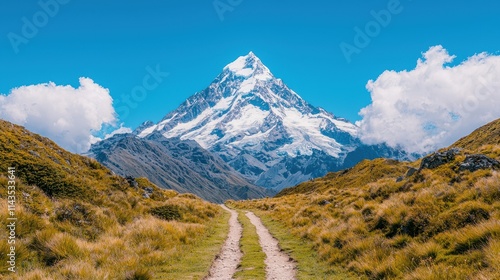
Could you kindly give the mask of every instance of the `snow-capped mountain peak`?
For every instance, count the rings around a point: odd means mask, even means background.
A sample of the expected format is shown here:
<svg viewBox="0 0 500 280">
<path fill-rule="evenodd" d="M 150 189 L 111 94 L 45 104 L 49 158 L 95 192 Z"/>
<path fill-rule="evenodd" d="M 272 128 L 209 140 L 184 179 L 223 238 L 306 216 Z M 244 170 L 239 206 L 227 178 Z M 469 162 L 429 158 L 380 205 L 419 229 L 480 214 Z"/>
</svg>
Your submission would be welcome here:
<svg viewBox="0 0 500 280">
<path fill-rule="evenodd" d="M 268 80 L 273 78 L 273 76 L 269 70 L 253 52 L 249 52 L 246 56 L 241 56 L 237 59 L 223 68 L 225 69 L 223 70 L 231 72 L 234 75 L 240 77 L 248 78 L 252 77 L 258 80 Z"/>
<path fill-rule="evenodd" d="M 341 166 L 349 153 L 362 145 L 357 135 L 358 127 L 344 119 L 338 118 L 323 109 L 310 105 L 281 80 L 274 77 L 269 70 L 255 54 L 251 52 L 227 65 L 208 87 L 190 97 L 175 110 L 167 115 L 157 124 L 145 123 L 137 133 L 138 137 L 146 137 L 156 131 L 168 138 L 179 138 L 183 140 L 194 140 L 204 148 L 217 154 L 245 177 L 261 186 L 267 185 L 280 188 L 292 185 L 316 176 L 320 176 Z M 314 168 L 303 166 L 306 162 L 310 162 Z"/>
<path fill-rule="evenodd" d="M 345 145 L 352 142 L 357 132 L 357 127 L 353 124 L 338 118 L 322 109 L 310 105 L 280 80 L 275 78 L 268 69 L 254 53 L 250 51 L 248 55 L 240 57 L 225 67 L 221 73 L 208 88 L 190 97 L 176 110 L 167 115 L 159 124 L 141 128 L 142 131 L 138 132 L 139 137 L 145 137 L 154 131 L 159 130 L 167 137 L 177 137 L 195 140 L 204 148 L 211 149 L 219 145 L 224 145 L 234 153 L 251 150 L 258 151 L 264 146 L 275 145 L 266 152 L 275 160 L 285 155 L 292 157 L 312 154 L 314 150 L 320 150 L 332 156 L 339 157 L 352 149 Z"/>
</svg>

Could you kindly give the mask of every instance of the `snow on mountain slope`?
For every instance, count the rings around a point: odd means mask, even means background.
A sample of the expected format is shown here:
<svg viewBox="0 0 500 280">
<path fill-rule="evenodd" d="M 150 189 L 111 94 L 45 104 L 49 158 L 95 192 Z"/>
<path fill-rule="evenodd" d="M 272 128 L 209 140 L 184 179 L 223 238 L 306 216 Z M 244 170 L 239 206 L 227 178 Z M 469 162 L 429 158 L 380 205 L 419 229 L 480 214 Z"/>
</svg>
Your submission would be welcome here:
<svg viewBox="0 0 500 280">
<path fill-rule="evenodd" d="M 190 97 L 174 111 L 170 113 L 157 124 L 146 123 L 136 132 L 139 137 L 145 137 L 157 130 L 168 138 L 177 137 L 196 141 L 204 148 L 216 153 L 245 177 L 256 182 L 260 182 L 266 187 L 280 187 L 289 186 L 322 174 L 339 168 L 347 154 L 362 145 L 357 137 L 358 129 L 355 125 L 324 110 L 310 105 L 296 93 L 285 85 L 281 79 L 275 78 L 259 58 L 251 52 L 227 65 L 208 87 Z M 292 168 L 291 162 L 306 164 L 316 160 L 327 164 L 320 165 L 322 169 L 314 172 Z"/>
<path fill-rule="evenodd" d="M 175 111 L 169 115 L 157 125 L 152 126 L 142 131 L 139 136 L 143 138 L 155 130 L 163 131 L 166 137 L 178 137 L 195 140 L 203 147 L 209 149 L 218 143 L 223 143 L 235 147 L 250 146 L 257 145 L 261 140 L 265 139 L 276 125 L 281 124 L 293 139 L 292 143 L 280 148 L 276 152 L 285 152 L 292 156 L 299 154 L 311 154 L 314 148 L 325 151 L 334 156 L 338 156 L 341 151 L 341 145 L 321 132 L 326 129 L 335 128 L 355 136 L 357 129 L 355 125 L 338 119 L 325 111 L 314 107 L 308 104 L 299 96 L 271 74 L 269 70 L 252 52 L 247 55 L 240 57 L 234 62 L 225 67 L 223 73 L 205 90 L 191 97 Z"/>
</svg>

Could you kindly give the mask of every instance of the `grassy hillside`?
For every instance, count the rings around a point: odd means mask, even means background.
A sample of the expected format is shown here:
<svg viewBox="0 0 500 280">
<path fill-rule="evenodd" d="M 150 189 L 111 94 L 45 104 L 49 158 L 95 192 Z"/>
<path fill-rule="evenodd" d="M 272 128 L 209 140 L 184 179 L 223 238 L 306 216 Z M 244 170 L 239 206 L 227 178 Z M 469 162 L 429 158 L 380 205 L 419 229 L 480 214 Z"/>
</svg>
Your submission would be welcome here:
<svg viewBox="0 0 500 280">
<path fill-rule="evenodd" d="M 332 268 L 343 268 L 355 278 L 370 279 L 500 279 L 500 185 L 500 175 L 498 165 L 471 171 L 464 167 L 466 162 L 471 162 L 471 154 L 481 154 L 500 161 L 499 120 L 476 131 L 470 136 L 462 139 L 453 146 L 463 149 L 449 151 L 453 156 L 433 166 L 417 170 L 423 162 L 437 162 L 447 154 L 445 149 L 441 154 L 411 163 L 380 159 L 362 162 L 351 169 L 329 174 L 324 177 L 301 184 L 293 188 L 283 190 L 278 197 L 244 202 L 231 202 L 241 209 L 252 209 L 265 218 L 289 228 L 292 235 L 313 247 L 318 253 L 318 258 Z"/>
<path fill-rule="evenodd" d="M 10 246 L 7 242 L 8 230 L 0 230 L 0 275 L 12 279 L 153 279 L 160 276 L 164 279 L 179 279 L 180 274 L 198 279 L 204 276 L 224 239 L 226 214 L 216 205 L 204 201 L 190 194 L 180 195 L 173 191 L 162 190 L 143 178 L 124 178 L 114 175 L 95 160 L 66 152 L 51 141 L 10 123 L 0 120 L 0 185 L 5 187 L 0 193 L 0 219 L 5 222 L 9 216 L 7 204 L 8 167 L 16 167 L 16 185 L 16 274 L 7 271 L 7 255 Z M 201 250 L 205 253 L 203 258 L 196 258 Z M 200 260 L 194 264 L 193 259 Z"/>
<path fill-rule="evenodd" d="M 453 146 L 462 148 L 470 150 L 476 150 L 482 146 L 489 145 L 500 145 L 500 119 L 488 124 L 476 130 L 469 135 L 458 140 Z"/>
</svg>

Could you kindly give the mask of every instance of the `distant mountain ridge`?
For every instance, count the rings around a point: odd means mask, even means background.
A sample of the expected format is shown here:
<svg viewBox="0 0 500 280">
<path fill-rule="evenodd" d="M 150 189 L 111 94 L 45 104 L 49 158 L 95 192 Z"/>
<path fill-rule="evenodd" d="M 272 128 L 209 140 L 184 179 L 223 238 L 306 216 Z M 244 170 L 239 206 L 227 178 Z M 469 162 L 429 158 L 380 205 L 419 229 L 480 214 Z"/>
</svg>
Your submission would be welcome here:
<svg viewBox="0 0 500 280">
<path fill-rule="evenodd" d="M 373 146 L 364 145 L 358 138 L 358 126 L 310 104 L 285 85 L 282 80 L 274 77 L 270 71 L 255 54 L 251 52 L 227 65 L 208 87 L 190 97 L 175 110 L 166 115 L 159 123 L 146 122 L 133 132 L 143 139 L 156 131 L 168 138 L 179 138 L 183 140 L 194 140 L 204 148 L 216 154 L 247 179 L 260 186 L 279 190 L 313 178 L 323 176 L 328 172 L 343 169 L 347 165 L 352 166 L 361 159 L 381 157 L 388 157 L 400 159 L 411 159 L 410 155 L 383 145 Z"/>
<path fill-rule="evenodd" d="M 145 176 L 154 183 L 161 187 L 175 190 L 182 193 L 192 193 L 210 201 L 221 203 L 229 199 L 247 199 L 258 198 L 274 194 L 264 189 L 256 186 L 243 178 L 220 158 L 200 147 L 195 141 L 176 138 L 166 138 L 159 133 L 155 132 L 143 138 L 139 138 L 132 134 L 125 134 L 117 135 L 93 145 L 88 155 L 93 157 L 119 175 L 136 177 Z"/>
</svg>

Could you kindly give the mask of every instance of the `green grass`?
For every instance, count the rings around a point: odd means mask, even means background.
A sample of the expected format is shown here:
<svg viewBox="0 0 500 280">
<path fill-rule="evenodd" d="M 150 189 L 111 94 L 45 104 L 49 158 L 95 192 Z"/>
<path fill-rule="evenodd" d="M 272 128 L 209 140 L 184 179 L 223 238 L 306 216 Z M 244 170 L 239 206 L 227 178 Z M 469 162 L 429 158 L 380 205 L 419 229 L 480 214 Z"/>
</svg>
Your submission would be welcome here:
<svg viewBox="0 0 500 280">
<path fill-rule="evenodd" d="M 311 280 L 326 279 L 330 280 L 351 279 L 353 278 L 337 269 L 328 265 L 324 262 L 320 262 L 318 256 L 309 243 L 304 242 L 291 233 L 291 231 L 278 221 L 269 216 L 265 212 L 252 210 L 257 215 L 261 218 L 263 224 L 267 227 L 270 232 L 279 242 L 279 246 L 292 258 L 297 262 L 297 279 L 302 280 Z"/>
<path fill-rule="evenodd" d="M 234 277 L 239 280 L 254 280 L 265 279 L 266 275 L 264 259 L 265 260 L 266 256 L 259 243 L 259 238 L 254 225 L 250 221 L 243 211 L 239 210 L 238 213 L 238 219 L 243 227 L 243 231 L 240 243 L 241 251 L 244 253 L 238 270 Z"/>
<path fill-rule="evenodd" d="M 169 262 L 169 264 L 158 268 L 158 270 L 155 274 L 155 279 L 203 279 L 208 273 L 215 256 L 219 253 L 223 244 L 227 237 L 229 229 L 229 224 L 228 222 L 230 215 L 227 211 L 221 211 L 222 214 L 217 217 L 211 222 L 213 226 L 207 232 L 203 239 L 202 237 L 199 242 L 187 248 L 188 251 L 183 251 L 179 257 L 173 262 Z"/>
</svg>

